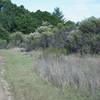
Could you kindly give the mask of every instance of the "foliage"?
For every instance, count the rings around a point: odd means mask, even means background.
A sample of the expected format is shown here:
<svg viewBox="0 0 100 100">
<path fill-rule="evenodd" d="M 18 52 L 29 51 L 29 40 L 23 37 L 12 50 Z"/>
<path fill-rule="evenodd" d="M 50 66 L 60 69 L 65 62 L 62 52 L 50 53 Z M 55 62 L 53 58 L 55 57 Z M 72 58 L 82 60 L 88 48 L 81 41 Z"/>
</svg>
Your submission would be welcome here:
<svg viewBox="0 0 100 100">
<path fill-rule="evenodd" d="M 69 22 L 68 20 L 65 24 L 65 27 L 67 31 L 72 31 L 77 29 L 77 27 L 75 23 L 69 20 Z"/>
<path fill-rule="evenodd" d="M 100 34 L 100 19 L 98 19 L 94 17 L 91 17 L 85 20 L 80 23 L 79 28 L 83 33 L 87 33 L 92 32 L 90 33 Z"/>
<path fill-rule="evenodd" d="M 24 47 L 26 51 L 31 51 L 32 50 L 40 47 L 40 40 L 38 36 L 37 35 L 39 34 L 35 33 L 36 34 L 31 33 L 30 35 L 26 35 L 24 39 L 24 41 L 22 45 L 22 47 Z"/>
<path fill-rule="evenodd" d="M 16 32 L 10 35 L 9 46 L 12 46 L 10 47 L 15 46 L 21 46 L 22 42 L 23 44 L 24 39 L 24 35 L 20 32 Z"/>
<path fill-rule="evenodd" d="M 62 12 L 61 10 L 60 12 L 60 8 L 57 7 L 55 8 L 54 9 L 53 15 L 56 17 L 58 18 L 56 19 L 60 22 L 58 23 L 63 22 L 64 22 L 64 16 Z"/>
<path fill-rule="evenodd" d="M 62 49 L 66 49 L 67 53 L 74 53 L 89 54 L 87 53 L 95 54 L 99 54 L 100 52 L 100 35 L 99 33 L 97 34 L 91 31 L 87 33 L 82 32 L 81 28 L 80 30 L 75 28 L 75 24 L 71 22 L 69 22 L 66 24 L 70 23 L 69 27 L 70 26 L 71 28 L 68 29 L 68 27 L 66 29 L 66 25 L 61 23 L 58 24 L 57 27 L 56 27 L 52 25 L 47 22 L 43 22 L 42 25 L 43 26 L 38 27 L 34 33 L 31 33 L 32 36 L 29 35 L 30 38 L 26 39 L 28 40 L 27 45 L 28 45 L 27 47 L 32 49 L 39 48 L 52 48 L 57 49 L 55 48 Z"/>
<path fill-rule="evenodd" d="M 44 55 L 51 55 L 49 54 L 53 55 L 52 54 L 56 56 L 61 56 L 63 53 L 63 55 L 67 55 L 68 53 L 66 49 L 62 48 L 55 48 L 49 47 L 51 48 L 47 48 L 42 50 Z"/>
<path fill-rule="evenodd" d="M 0 3 L 0 22 L 2 23 L 0 23 L 4 29 L 10 32 L 14 32 L 18 31 L 22 32 L 26 34 L 28 34 L 35 31 L 35 29 L 41 25 L 43 21 L 46 21 L 52 24 L 53 25 L 57 25 L 57 22 L 58 24 L 61 20 L 60 18 L 58 21 L 58 16 L 56 16 L 46 11 L 42 12 L 43 11 L 38 10 L 35 12 L 31 12 L 25 9 L 24 6 L 20 5 L 22 6 L 19 6 L 19 7 L 14 4 L 10 3 L 12 2 L 8 2 L 5 0 L 1 0 Z"/>
<path fill-rule="evenodd" d="M 7 3 L 5 0 L 1 0 L 0 3 L 0 39 L 8 40 L 7 41 L 10 45 L 11 43 L 16 46 L 20 45 L 25 48 L 25 49 L 30 50 L 37 48 L 56 48 L 67 49 L 65 50 L 69 53 L 74 53 L 89 54 L 87 53 L 96 54 L 100 54 L 100 18 L 91 17 L 82 21 L 79 23 L 77 23 L 77 24 L 69 20 L 67 21 L 65 21 L 64 16 L 59 7 L 55 8 L 53 13 L 50 13 L 46 11 L 42 11 L 38 10 L 35 12 L 31 12 L 25 9 L 22 5 L 18 7 L 19 6 L 17 6 L 8 1 Z M 21 36 L 18 37 L 12 33 L 18 32 L 19 31 L 25 34 L 25 36 L 20 34 L 19 35 Z M 10 44 L 9 42 L 10 40 Z"/>
<path fill-rule="evenodd" d="M 53 30 L 53 26 L 46 22 L 47 23 L 43 22 L 42 26 L 41 26 L 38 28 L 37 28 L 36 32 L 38 32 L 40 36 L 39 38 L 40 40 L 40 47 L 46 48 L 50 46 L 51 38 L 54 34 Z"/>
<path fill-rule="evenodd" d="M 0 25 L 0 39 L 4 39 L 8 41 L 9 39 L 9 32 L 7 31 Z"/>
<path fill-rule="evenodd" d="M 0 39 L 0 49 L 8 47 L 7 46 L 7 41 L 2 39 Z"/>
</svg>

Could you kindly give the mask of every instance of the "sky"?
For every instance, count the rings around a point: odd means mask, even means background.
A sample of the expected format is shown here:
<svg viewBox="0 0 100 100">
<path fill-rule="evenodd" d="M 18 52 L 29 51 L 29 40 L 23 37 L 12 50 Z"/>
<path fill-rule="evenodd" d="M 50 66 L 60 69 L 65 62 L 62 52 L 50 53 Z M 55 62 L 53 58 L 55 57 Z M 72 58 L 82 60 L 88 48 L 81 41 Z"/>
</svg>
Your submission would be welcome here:
<svg viewBox="0 0 100 100">
<path fill-rule="evenodd" d="M 19 5 L 17 6 L 24 5 L 24 7 L 30 11 L 36 12 L 34 11 L 41 9 L 39 10 L 46 11 L 53 12 L 53 11 L 55 7 L 59 7 L 65 16 L 65 17 L 67 20 L 71 20 L 77 22 L 85 19 L 86 18 L 93 16 L 98 17 L 96 18 L 100 17 L 100 0 L 11 0 L 13 3 Z"/>
</svg>

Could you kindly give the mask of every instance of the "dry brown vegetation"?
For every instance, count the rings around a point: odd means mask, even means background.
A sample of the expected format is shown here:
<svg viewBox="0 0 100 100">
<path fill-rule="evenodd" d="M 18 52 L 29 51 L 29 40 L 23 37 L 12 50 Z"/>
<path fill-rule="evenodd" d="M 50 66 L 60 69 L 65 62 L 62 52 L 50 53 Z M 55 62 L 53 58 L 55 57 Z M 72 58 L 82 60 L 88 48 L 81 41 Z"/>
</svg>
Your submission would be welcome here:
<svg viewBox="0 0 100 100">
<path fill-rule="evenodd" d="M 9 84 L 10 88 L 9 90 L 14 98 L 14 100 L 61 100 L 100 100 L 100 77 L 99 79 L 100 73 L 100 56 L 85 56 L 83 57 L 75 55 L 63 56 L 53 54 L 43 53 L 43 55 L 40 49 L 40 51 L 26 52 L 20 52 L 20 49 L 15 49 L 0 50 L 4 58 L 5 62 L 4 66 L 5 72 L 4 74 L 5 78 Z M 33 68 L 31 67 L 34 66 Z M 33 69 L 34 67 L 34 71 Z"/>
<path fill-rule="evenodd" d="M 63 55 L 58 57 L 58 56 L 51 54 L 50 55 L 48 54 L 44 55 L 46 54 L 40 54 L 40 56 L 36 58 L 35 57 L 36 61 L 34 67 L 35 70 L 39 73 L 42 78 L 50 82 L 56 86 L 58 87 L 60 86 L 65 87 L 69 86 L 77 88 L 88 88 L 93 90 L 96 89 L 100 88 L 100 56 L 94 56 L 88 55 L 84 56 L 74 55 L 63 56 Z"/>
</svg>

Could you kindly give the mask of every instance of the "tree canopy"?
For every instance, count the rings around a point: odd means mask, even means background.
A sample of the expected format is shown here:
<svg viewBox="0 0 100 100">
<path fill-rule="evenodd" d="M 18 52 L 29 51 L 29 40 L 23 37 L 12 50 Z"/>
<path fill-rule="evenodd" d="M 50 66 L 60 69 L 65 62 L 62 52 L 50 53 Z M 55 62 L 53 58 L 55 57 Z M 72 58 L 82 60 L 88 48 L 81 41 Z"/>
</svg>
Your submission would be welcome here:
<svg viewBox="0 0 100 100">
<path fill-rule="evenodd" d="M 36 12 L 31 12 L 25 9 L 23 5 L 19 6 L 12 4 L 10 0 L 0 0 L 0 37 L 1 43 L 7 43 L 5 42 L 6 40 L 8 44 L 10 43 L 14 43 L 16 47 L 16 45 L 20 45 L 23 47 L 27 48 L 27 50 L 31 49 L 31 50 L 38 47 L 39 48 L 50 48 L 48 47 L 57 48 L 61 48 L 65 49 L 68 53 L 73 53 L 80 52 L 81 54 L 84 53 L 92 53 L 92 54 L 96 53 L 100 53 L 100 18 L 91 17 L 82 21 L 77 24 L 75 22 L 68 20 L 67 22 L 64 18 L 64 16 L 62 12 L 58 7 L 54 9 L 53 13 L 49 13 L 51 12 L 37 10 Z M 2 46 L 5 47 L 5 46 L 6 45 Z"/>
</svg>

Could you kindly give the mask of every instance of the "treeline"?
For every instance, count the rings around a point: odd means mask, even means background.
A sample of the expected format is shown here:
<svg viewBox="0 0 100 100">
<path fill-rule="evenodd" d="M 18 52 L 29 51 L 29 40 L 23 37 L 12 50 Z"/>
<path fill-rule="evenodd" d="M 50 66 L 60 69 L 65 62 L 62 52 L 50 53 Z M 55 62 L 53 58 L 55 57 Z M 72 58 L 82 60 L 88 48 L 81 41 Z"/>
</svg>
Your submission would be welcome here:
<svg viewBox="0 0 100 100">
<path fill-rule="evenodd" d="M 62 19 L 62 16 L 58 15 L 59 17 L 56 16 L 55 13 L 52 14 L 46 11 L 42 12 L 43 11 L 38 10 L 35 12 L 30 12 L 23 7 L 25 6 L 19 6 L 19 7 L 14 4 L 13 4 L 8 0 L 9 1 L 4 0 L 0 0 L 0 24 L 5 30 L 9 32 L 13 32 L 20 31 L 26 34 L 28 34 L 35 31 L 35 29 L 39 26 L 41 26 L 42 22 L 43 21 L 47 21 L 51 24 L 56 26 L 58 23 L 62 23 L 64 21 L 60 19 Z"/>
<path fill-rule="evenodd" d="M 75 23 L 71 21 L 67 21 L 65 20 L 63 15 L 59 8 L 55 8 L 53 13 L 46 12 L 48 11 L 43 12 L 39 10 L 35 12 L 30 12 L 24 8 L 24 6 L 17 7 L 16 5 L 11 3 L 10 1 L 8 2 L 5 1 L 5 0 L 1 0 L 3 1 L 0 1 L 0 42 L 1 47 L 6 47 L 6 41 L 7 43 L 7 47 L 17 46 L 20 47 L 24 47 L 27 51 L 40 48 L 46 49 L 44 48 L 56 48 L 56 50 L 62 50 L 63 52 L 70 53 L 79 53 L 84 54 L 82 53 L 88 54 L 86 53 L 96 54 L 100 54 L 100 20 L 99 18 L 91 17 L 82 21 L 83 22 Z"/>
</svg>

